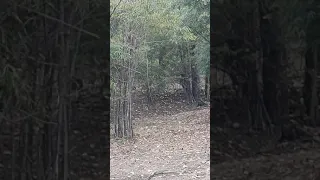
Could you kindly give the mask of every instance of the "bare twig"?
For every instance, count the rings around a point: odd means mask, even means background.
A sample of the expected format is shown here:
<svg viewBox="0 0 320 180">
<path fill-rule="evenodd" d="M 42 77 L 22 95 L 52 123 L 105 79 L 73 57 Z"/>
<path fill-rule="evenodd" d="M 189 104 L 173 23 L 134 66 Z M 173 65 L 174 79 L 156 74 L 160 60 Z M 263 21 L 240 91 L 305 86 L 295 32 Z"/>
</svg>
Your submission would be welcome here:
<svg viewBox="0 0 320 180">
<path fill-rule="evenodd" d="M 153 173 L 153 174 L 149 176 L 147 180 L 151 180 L 153 178 L 157 176 L 159 176 L 167 174 L 179 174 L 176 172 L 171 172 L 163 170 L 164 171 L 157 171 Z"/>
<path fill-rule="evenodd" d="M 116 6 L 113 10 L 111 14 L 110 13 L 110 18 L 111 18 L 116 9 L 120 4 L 122 1 L 123 0 L 120 0 Z"/>
</svg>

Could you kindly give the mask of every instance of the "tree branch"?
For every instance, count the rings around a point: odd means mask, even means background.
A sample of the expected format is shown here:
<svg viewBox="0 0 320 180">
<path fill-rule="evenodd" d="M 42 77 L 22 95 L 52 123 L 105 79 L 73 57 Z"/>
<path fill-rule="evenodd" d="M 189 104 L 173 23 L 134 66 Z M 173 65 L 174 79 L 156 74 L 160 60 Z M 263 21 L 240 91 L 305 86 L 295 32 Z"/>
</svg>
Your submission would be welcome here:
<svg viewBox="0 0 320 180">
<path fill-rule="evenodd" d="M 115 7 L 110 15 L 110 19 L 114 13 L 116 9 L 120 4 L 122 1 L 122 0 L 119 1 L 119 2 Z"/>
</svg>

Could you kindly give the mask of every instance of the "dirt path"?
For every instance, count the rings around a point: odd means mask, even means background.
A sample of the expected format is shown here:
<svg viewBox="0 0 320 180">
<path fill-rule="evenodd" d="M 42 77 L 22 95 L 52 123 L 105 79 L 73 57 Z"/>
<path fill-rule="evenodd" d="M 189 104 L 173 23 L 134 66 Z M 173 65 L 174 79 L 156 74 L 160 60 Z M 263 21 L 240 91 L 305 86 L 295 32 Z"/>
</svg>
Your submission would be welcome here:
<svg viewBox="0 0 320 180">
<path fill-rule="evenodd" d="M 136 135 L 136 139 L 129 141 L 111 139 L 111 179 L 116 180 L 146 180 L 150 179 L 154 180 L 159 179 L 182 180 L 195 179 L 210 180 L 210 128 L 209 117 L 210 111 L 208 107 L 207 109 L 198 110 L 180 113 L 175 115 L 167 116 L 160 116 L 150 119 L 141 119 L 135 122 L 134 131 Z"/>
</svg>

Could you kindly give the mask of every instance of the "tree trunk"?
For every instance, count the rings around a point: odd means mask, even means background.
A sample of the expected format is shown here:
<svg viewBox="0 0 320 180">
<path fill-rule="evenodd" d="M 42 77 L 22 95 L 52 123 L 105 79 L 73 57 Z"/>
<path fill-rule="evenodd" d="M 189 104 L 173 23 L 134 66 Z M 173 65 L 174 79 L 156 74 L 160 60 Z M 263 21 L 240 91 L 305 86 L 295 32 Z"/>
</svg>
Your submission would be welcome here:
<svg viewBox="0 0 320 180">
<path fill-rule="evenodd" d="M 159 65 L 161 68 L 165 68 L 164 58 L 166 50 L 166 48 L 164 47 L 160 47 L 159 53 L 158 57 Z"/>
<path fill-rule="evenodd" d="M 132 116 L 131 112 L 132 102 L 132 98 L 131 93 L 134 81 L 134 73 L 136 66 L 135 62 L 133 58 L 135 51 L 133 50 L 137 48 L 135 37 L 131 34 L 130 27 L 123 35 L 123 44 L 128 44 L 133 48 L 126 49 L 128 48 L 123 48 L 124 53 L 128 53 L 130 56 L 127 58 L 123 58 L 121 67 L 126 67 L 121 69 L 117 73 L 118 77 L 118 81 L 116 82 L 115 87 L 119 92 L 114 92 L 117 104 L 115 110 L 116 117 L 115 124 L 115 137 L 126 137 L 131 138 L 133 137 Z"/>
<path fill-rule="evenodd" d="M 183 47 L 181 44 L 179 47 L 180 62 L 182 67 L 182 69 L 180 73 L 180 77 L 179 82 L 180 80 L 180 85 L 182 86 L 185 93 L 185 96 L 187 100 L 189 103 L 193 103 L 192 86 L 191 74 L 192 75 L 189 67 L 190 65 L 189 61 L 186 60 L 188 60 L 184 52 Z"/>
<path fill-rule="evenodd" d="M 195 61 L 191 61 L 191 70 L 192 86 L 191 84 L 192 88 L 192 92 L 193 98 L 195 102 L 198 105 L 196 106 L 200 106 L 204 105 L 204 103 L 201 99 L 200 94 L 201 90 L 200 92 L 200 79 L 199 74 L 197 69 L 197 65 L 193 62 Z"/>
<path fill-rule="evenodd" d="M 310 116 L 313 124 L 316 125 L 318 124 L 318 99 L 317 86 L 317 82 L 318 62 L 317 64 L 318 58 L 318 49 L 317 45 L 314 45 L 313 50 L 313 56 L 314 68 L 311 73 L 312 77 L 312 89 L 311 94 L 310 111 Z"/>
<path fill-rule="evenodd" d="M 268 115 L 265 110 L 264 106 L 263 97 L 263 50 L 261 44 L 261 37 L 260 33 L 261 31 L 260 26 L 260 22 L 261 16 L 258 8 L 259 6 L 258 2 L 255 2 L 256 7 L 253 11 L 252 16 L 252 22 L 251 26 L 252 30 L 251 35 L 249 38 L 253 43 L 254 47 L 256 47 L 254 54 L 254 62 L 249 69 L 249 80 L 248 84 L 249 104 L 249 117 L 252 123 L 252 126 L 256 128 L 265 130 L 266 126 L 268 122 Z"/>
<path fill-rule="evenodd" d="M 309 45 L 308 47 L 305 56 L 306 61 L 305 72 L 305 76 L 304 85 L 303 89 L 304 103 L 306 107 L 306 111 L 307 115 L 310 115 L 311 110 L 310 107 L 312 94 L 309 92 L 312 92 L 313 83 L 312 78 L 312 72 L 314 68 L 314 63 L 312 59 L 312 49 Z"/>
<path fill-rule="evenodd" d="M 205 76 L 205 96 L 207 101 L 210 101 L 210 75 L 211 74 Z"/>
<path fill-rule="evenodd" d="M 287 70 L 288 62 L 286 54 L 286 48 L 284 44 L 282 35 L 278 20 L 278 14 L 274 13 L 271 19 L 267 19 L 261 18 L 261 31 L 262 43 L 264 58 L 263 70 L 264 94 L 263 98 L 266 109 L 270 117 L 270 121 L 280 127 L 288 123 L 289 112 L 288 101 L 288 87 Z M 260 4 L 260 12 L 262 17 L 269 13 L 264 11 Z"/>
<path fill-rule="evenodd" d="M 318 103 L 318 97 L 317 82 L 318 80 L 317 75 L 318 69 L 317 71 L 318 62 L 317 64 L 318 58 L 318 49 L 317 45 L 314 45 L 313 47 L 309 45 L 306 54 L 306 70 L 305 75 L 304 92 L 304 96 L 305 104 L 308 116 L 310 117 L 310 122 L 307 123 L 310 124 L 315 125 L 319 124 L 317 121 L 318 109 L 317 111 Z"/>
</svg>

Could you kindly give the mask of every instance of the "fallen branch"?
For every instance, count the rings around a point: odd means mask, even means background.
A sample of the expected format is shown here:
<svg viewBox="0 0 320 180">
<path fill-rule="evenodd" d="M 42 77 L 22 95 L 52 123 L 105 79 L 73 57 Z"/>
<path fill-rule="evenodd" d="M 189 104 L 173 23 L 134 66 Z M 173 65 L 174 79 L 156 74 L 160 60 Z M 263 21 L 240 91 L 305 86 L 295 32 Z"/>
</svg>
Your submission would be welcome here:
<svg viewBox="0 0 320 180">
<path fill-rule="evenodd" d="M 158 176 L 169 174 L 179 174 L 176 172 L 171 172 L 163 170 L 164 171 L 157 171 L 153 173 L 153 174 L 149 176 L 147 180 L 150 180 L 155 177 Z"/>
</svg>

